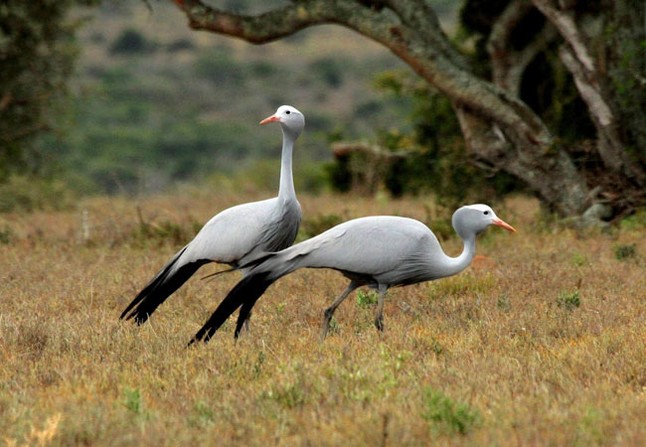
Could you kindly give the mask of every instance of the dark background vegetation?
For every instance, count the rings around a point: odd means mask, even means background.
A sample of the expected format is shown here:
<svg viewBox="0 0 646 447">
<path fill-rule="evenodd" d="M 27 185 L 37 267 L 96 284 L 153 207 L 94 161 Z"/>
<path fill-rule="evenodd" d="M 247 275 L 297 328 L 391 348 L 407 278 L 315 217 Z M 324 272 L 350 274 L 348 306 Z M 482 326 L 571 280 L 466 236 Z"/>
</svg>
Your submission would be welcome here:
<svg viewBox="0 0 646 447">
<path fill-rule="evenodd" d="M 281 41 L 257 47 L 220 36 L 194 32 L 185 25 L 185 17 L 169 2 L 69 0 L 58 2 L 43 0 L 32 2 L 11 2 L 0 7 L 3 40 L 0 49 L 0 210 L 65 207 L 79 194 L 150 194 L 179 184 L 229 180 L 253 187 L 275 188 L 280 139 L 277 131 L 258 128 L 257 122 L 285 102 L 300 108 L 307 117 L 306 132 L 298 144 L 295 167 L 298 188 L 314 192 L 329 189 L 373 194 L 382 189 L 395 196 L 432 192 L 449 207 L 466 200 L 491 200 L 524 189 L 517 179 L 469 159 L 450 101 L 419 80 L 403 63 L 379 46 L 343 28 L 327 26 L 306 30 Z M 579 164 L 599 164 L 586 144 L 595 137 L 595 130 L 571 77 L 558 60 L 556 42 L 534 59 L 522 81 L 521 98 L 542 117 Z M 485 46 L 494 23 L 508 2 L 435 0 L 434 5 L 445 29 L 469 55 L 483 78 L 491 77 Z M 375 151 L 333 158 L 330 144 L 341 141 L 362 141 Z M 282 2 L 243 1 L 213 2 L 237 12 L 261 12 Z M 542 26 L 544 19 L 537 13 L 514 36 L 520 47 Z M 365 169 L 375 171 L 367 187 Z"/>
</svg>

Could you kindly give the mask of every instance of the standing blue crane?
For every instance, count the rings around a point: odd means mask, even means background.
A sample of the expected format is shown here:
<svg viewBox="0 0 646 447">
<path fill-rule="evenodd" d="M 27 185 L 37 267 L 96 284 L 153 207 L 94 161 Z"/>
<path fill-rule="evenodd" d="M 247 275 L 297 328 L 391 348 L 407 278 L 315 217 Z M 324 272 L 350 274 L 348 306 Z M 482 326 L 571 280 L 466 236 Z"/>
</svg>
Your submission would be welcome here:
<svg viewBox="0 0 646 447">
<path fill-rule="evenodd" d="M 475 254 L 476 236 L 492 224 L 513 232 L 517 231 L 513 227 L 499 218 L 489 206 L 481 204 L 460 207 L 452 216 L 452 225 L 464 244 L 462 253 L 454 258 L 444 253 L 438 240 L 431 230 L 421 222 L 410 218 L 390 216 L 376 216 L 354 219 L 336 226 L 312 238 L 275 253 L 271 253 L 254 261 L 243 278 L 228 294 L 205 324 L 196 334 L 189 344 L 199 341 L 207 342 L 235 310 L 241 307 L 234 335 L 237 339 L 244 322 L 255 304 L 269 286 L 282 277 L 300 268 L 329 268 L 339 271 L 351 281 L 346 288 L 325 311 L 321 339 L 326 337 L 334 311 L 352 291 L 364 285 L 378 290 L 378 301 L 375 319 L 377 330 L 383 331 L 383 311 L 385 295 L 389 287 L 404 286 L 455 275 L 470 265 Z"/>
<path fill-rule="evenodd" d="M 279 192 L 277 197 L 261 201 L 238 205 L 224 210 L 210 219 L 199 232 L 194 239 L 173 256 L 167 263 L 139 293 L 121 314 L 120 319 L 133 319 L 139 325 L 145 323 L 155 310 L 202 266 L 212 262 L 227 264 L 234 270 L 244 270 L 244 266 L 266 253 L 281 250 L 291 245 L 296 237 L 301 219 L 301 208 L 295 193 L 292 174 L 292 157 L 295 141 L 304 129 L 305 120 L 303 114 L 292 106 L 284 105 L 278 108 L 274 114 L 261 121 L 261 125 L 276 122 L 280 124 L 283 136 L 281 162 Z"/>
</svg>

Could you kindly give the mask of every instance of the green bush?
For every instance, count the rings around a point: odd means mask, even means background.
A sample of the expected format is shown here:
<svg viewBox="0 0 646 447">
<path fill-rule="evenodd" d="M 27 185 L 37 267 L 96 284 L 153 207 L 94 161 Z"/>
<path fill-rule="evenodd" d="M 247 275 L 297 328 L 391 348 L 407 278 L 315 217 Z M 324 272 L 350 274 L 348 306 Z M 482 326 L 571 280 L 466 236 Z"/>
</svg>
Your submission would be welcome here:
<svg viewBox="0 0 646 447">
<path fill-rule="evenodd" d="M 433 425 L 433 427 L 443 433 L 464 435 L 470 432 L 480 423 L 481 417 L 478 411 L 470 408 L 467 404 L 454 401 L 442 392 L 431 388 L 427 388 L 424 393 L 424 405 L 425 409 L 422 415 L 423 418 Z"/>
<path fill-rule="evenodd" d="M 362 308 L 368 308 L 373 306 L 378 303 L 378 295 L 375 291 L 371 291 L 357 290 L 356 297 L 357 305 Z"/>
<path fill-rule="evenodd" d="M 327 57 L 316 60 L 310 64 L 309 68 L 311 72 L 322 79 L 327 86 L 334 88 L 340 87 L 343 83 L 344 63 L 337 58 Z"/>
<path fill-rule="evenodd" d="M 335 214 L 329 214 L 327 215 L 320 215 L 309 217 L 307 217 L 302 221 L 299 232 L 298 240 L 304 240 L 315 236 L 337 225 L 343 221 L 341 217 Z"/>
<path fill-rule="evenodd" d="M 581 306 L 581 301 L 580 294 L 579 290 L 575 290 L 570 292 L 561 292 L 558 297 L 556 302 L 558 306 L 571 311 Z"/>
<path fill-rule="evenodd" d="M 16 211 L 29 212 L 37 210 L 59 210 L 71 207 L 74 202 L 75 196 L 65 183 L 59 180 L 55 180 L 25 175 L 13 175 L 8 178 L 6 182 L 0 184 L 0 212 L 11 212 Z"/>
<path fill-rule="evenodd" d="M 636 244 L 634 242 L 633 244 L 623 245 L 618 245 L 614 247 L 614 252 L 616 260 L 624 260 L 628 259 L 635 258 L 637 254 Z"/>
<path fill-rule="evenodd" d="M 132 55 L 151 52 L 154 48 L 154 45 L 145 38 L 144 35 L 137 31 L 132 29 L 124 29 L 121 33 L 110 46 L 109 51 L 112 54 L 121 54 Z"/>
</svg>

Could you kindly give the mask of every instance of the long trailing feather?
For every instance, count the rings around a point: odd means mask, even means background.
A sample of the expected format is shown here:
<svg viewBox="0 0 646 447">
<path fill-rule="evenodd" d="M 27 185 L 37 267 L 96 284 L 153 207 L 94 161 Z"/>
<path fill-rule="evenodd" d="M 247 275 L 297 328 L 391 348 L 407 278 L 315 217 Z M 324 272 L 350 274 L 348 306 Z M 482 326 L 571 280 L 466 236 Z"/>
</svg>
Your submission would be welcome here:
<svg viewBox="0 0 646 447">
<path fill-rule="evenodd" d="M 222 325 L 239 307 L 244 306 L 240 313 L 245 312 L 245 316 L 242 321 L 243 323 L 252 306 L 266 290 L 276 279 L 270 277 L 270 272 L 263 272 L 250 275 L 244 278 L 230 291 L 211 316 L 202 327 L 189 342 L 189 346 L 199 341 L 207 343 Z M 235 337 L 237 338 L 240 327 L 236 327 Z M 242 323 L 238 324 L 241 328 Z"/>
<path fill-rule="evenodd" d="M 128 320 L 133 319 L 139 325 L 144 324 L 156 309 L 173 293 L 181 286 L 203 265 L 211 261 L 208 260 L 200 260 L 177 267 L 175 265 L 184 250 L 181 250 L 132 301 L 121 314 L 120 318 Z"/>
<path fill-rule="evenodd" d="M 155 288 L 167 277 L 170 271 L 181 255 L 183 254 L 187 247 L 186 245 L 182 250 L 178 251 L 144 288 L 139 293 L 124 310 L 120 315 L 120 319 L 128 319 L 132 318 L 132 315 L 126 317 L 133 308 L 137 305 Z"/>
</svg>

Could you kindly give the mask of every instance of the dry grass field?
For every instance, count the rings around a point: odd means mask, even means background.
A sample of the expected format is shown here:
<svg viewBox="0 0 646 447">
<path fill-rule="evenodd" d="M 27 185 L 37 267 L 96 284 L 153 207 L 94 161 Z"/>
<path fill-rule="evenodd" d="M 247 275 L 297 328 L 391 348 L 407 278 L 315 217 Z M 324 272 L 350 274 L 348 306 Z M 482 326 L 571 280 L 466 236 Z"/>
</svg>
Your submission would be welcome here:
<svg viewBox="0 0 646 447">
<path fill-rule="evenodd" d="M 234 344 L 231 321 L 207 344 L 188 350 L 184 346 L 240 276 L 235 273 L 204 282 L 198 278 L 216 270 L 210 266 L 160 308 L 148 324 L 140 328 L 117 319 L 122 309 L 174 251 L 214 212 L 232 204 L 267 196 L 251 192 L 241 194 L 189 191 L 145 200 L 95 199 L 82 202 L 74 212 L 0 215 L 0 443 L 10 446 L 65 446 L 76 445 L 133 446 L 224 445 L 257 446 L 398 446 L 442 445 L 521 446 L 646 446 L 646 228 L 638 220 L 607 232 L 580 232 L 542 220 L 536 202 L 522 197 L 495 206 L 498 215 L 520 230 L 514 235 L 493 227 L 480 237 L 476 263 L 457 277 L 390 291 L 385 310 L 385 333 L 375 331 L 369 292 L 350 299 L 339 308 L 332 333 L 323 344 L 318 340 L 322 311 L 345 286 L 345 279 L 334 271 L 299 271 L 277 282 L 257 304 L 250 331 Z M 446 226 L 446 214 L 424 199 L 386 200 L 324 195 L 301 198 L 307 231 L 317 232 L 326 222 L 365 215 L 391 213 L 416 217 L 443 231 L 445 251 L 455 255 L 462 247 Z"/>
</svg>

